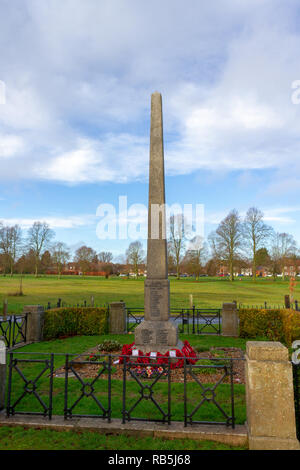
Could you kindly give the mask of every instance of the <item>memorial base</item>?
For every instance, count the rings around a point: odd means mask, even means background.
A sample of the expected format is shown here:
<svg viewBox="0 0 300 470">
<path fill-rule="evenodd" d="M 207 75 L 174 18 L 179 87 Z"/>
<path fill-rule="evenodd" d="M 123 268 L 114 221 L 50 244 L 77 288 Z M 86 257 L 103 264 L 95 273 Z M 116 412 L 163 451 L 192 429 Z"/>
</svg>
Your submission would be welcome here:
<svg viewBox="0 0 300 470">
<path fill-rule="evenodd" d="M 136 347 L 142 350 L 145 354 L 151 352 L 158 351 L 163 354 L 164 354 L 171 349 L 182 349 L 183 343 L 178 338 L 178 328 L 170 321 L 150 321 L 145 320 L 135 328 L 135 343 Z"/>
</svg>

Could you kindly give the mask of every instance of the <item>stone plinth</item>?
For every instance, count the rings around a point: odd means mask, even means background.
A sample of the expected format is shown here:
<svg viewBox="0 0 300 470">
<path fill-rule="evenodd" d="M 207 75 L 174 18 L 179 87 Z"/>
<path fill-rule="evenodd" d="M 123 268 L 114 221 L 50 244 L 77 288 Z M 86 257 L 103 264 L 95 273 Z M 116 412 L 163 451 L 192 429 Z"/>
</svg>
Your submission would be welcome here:
<svg viewBox="0 0 300 470">
<path fill-rule="evenodd" d="M 226 336 L 237 337 L 239 336 L 239 320 L 237 308 L 236 303 L 232 302 L 234 303 L 223 303 L 222 314 L 222 336 Z"/>
<path fill-rule="evenodd" d="M 0 410 L 4 409 L 5 405 L 5 401 L 6 381 L 6 346 L 3 337 L 0 337 Z"/>
<path fill-rule="evenodd" d="M 254 342 L 247 342 L 246 365 L 246 387 L 247 417 L 249 444 L 251 450 L 290 450 L 294 449 L 300 450 L 299 442 L 296 437 L 296 431 L 293 384 L 292 366 L 289 360 L 287 348 L 278 342 Z"/>
<path fill-rule="evenodd" d="M 150 321 L 145 320 L 135 328 L 135 344 L 137 348 L 142 350 L 144 354 L 154 351 L 164 354 L 171 349 L 181 349 L 183 345 L 181 341 L 178 340 L 178 328 L 170 321 Z"/>
<path fill-rule="evenodd" d="M 146 279 L 144 286 L 145 320 L 135 328 L 135 343 L 138 349 L 141 349 L 145 353 L 153 351 L 159 352 L 163 354 L 173 348 L 180 349 L 184 345 L 178 339 L 178 329 L 176 325 L 169 320 L 170 301 L 169 300 L 169 279 Z"/>
<path fill-rule="evenodd" d="M 24 306 L 23 313 L 27 313 L 27 331 L 26 338 L 27 342 L 39 342 L 43 340 L 44 314 L 45 316 L 44 307 L 39 305 L 30 305 L 28 306 Z"/>
<path fill-rule="evenodd" d="M 110 304 L 109 311 L 109 332 L 112 334 L 123 334 L 127 333 L 127 323 L 126 310 L 125 303 L 123 302 L 115 302 Z"/>
</svg>

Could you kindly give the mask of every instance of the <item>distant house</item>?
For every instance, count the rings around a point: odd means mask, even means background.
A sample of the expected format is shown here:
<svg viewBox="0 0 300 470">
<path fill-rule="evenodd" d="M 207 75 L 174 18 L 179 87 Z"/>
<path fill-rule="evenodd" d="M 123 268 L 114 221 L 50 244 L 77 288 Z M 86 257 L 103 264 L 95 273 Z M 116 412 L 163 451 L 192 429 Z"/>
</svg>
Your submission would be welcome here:
<svg viewBox="0 0 300 470">
<path fill-rule="evenodd" d="M 258 266 L 256 270 L 256 276 L 259 277 L 265 277 L 270 275 L 271 274 L 268 268 L 264 266 Z"/>
<path fill-rule="evenodd" d="M 216 274 L 221 277 L 226 276 L 229 274 L 229 271 L 227 266 L 225 265 L 221 265 L 219 269 L 219 272 Z"/>
<path fill-rule="evenodd" d="M 300 273 L 300 265 L 299 261 L 295 261 L 297 262 L 291 262 L 291 264 L 287 264 L 283 269 L 283 273 L 285 276 L 289 276 L 294 277 L 298 274 Z"/>
<path fill-rule="evenodd" d="M 241 274 L 244 276 L 252 276 L 252 268 L 248 267 L 246 268 L 241 268 Z"/>
</svg>

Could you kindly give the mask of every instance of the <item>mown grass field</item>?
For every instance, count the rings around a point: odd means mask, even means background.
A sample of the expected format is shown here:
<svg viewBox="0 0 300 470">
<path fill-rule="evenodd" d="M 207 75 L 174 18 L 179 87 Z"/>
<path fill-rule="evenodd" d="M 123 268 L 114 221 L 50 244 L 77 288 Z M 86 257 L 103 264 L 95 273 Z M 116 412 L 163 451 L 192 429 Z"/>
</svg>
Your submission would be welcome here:
<svg viewBox="0 0 300 470">
<path fill-rule="evenodd" d="M 46 306 L 49 301 L 55 307 L 59 297 L 67 304 L 82 304 L 85 299 L 89 305 L 92 295 L 96 305 L 102 306 L 110 302 L 122 300 L 130 307 L 141 307 L 144 303 L 144 280 L 118 278 L 88 277 L 84 278 L 76 276 L 63 276 L 60 280 L 55 276 L 44 276 L 36 278 L 29 275 L 23 278 L 23 288 L 24 296 L 20 297 L 14 294 L 18 293 L 20 280 L 18 276 L 11 278 L 7 276 L 0 276 L 0 309 L 4 299 L 8 299 L 9 312 L 21 313 L 23 305 L 40 304 Z M 198 282 L 191 278 L 178 280 L 170 278 L 170 292 L 171 308 L 189 307 L 189 297 L 192 293 L 195 307 L 221 307 L 222 303 L 235 300 L 239 303 L 250 305 L 263 305 L 265 301 L 270 305 L 283 305 L 284 295 L 289 294 L 289 281 L 278 279 L 274 282 L 271 278 L 259 279 L 255 282 L 245 277 L 238 279 L 231 283 L 228 279 L 203 277 Z M 294 298 L 300 300 L 300 280 L 295 287 Z"/>
</svg>

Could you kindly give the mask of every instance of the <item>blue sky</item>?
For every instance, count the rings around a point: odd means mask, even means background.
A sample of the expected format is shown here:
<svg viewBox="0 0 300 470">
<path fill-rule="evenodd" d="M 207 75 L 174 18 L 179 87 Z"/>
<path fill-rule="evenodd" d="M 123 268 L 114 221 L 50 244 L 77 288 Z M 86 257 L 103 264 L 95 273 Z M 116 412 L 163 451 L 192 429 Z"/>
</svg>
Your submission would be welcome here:
<svg viewBox="0 0 300 470">
<path fill-rule="evenodd" d="M 278 231 L 292 233 L 300 243 L 300 158 L 300 106 L 292 103 L 292 83 L 300 78 L 300 52 L 299 5 L 298 1 L 232 0 L 209 2 L 169 0 L 147 2 L 143 0 L 66 0 L 62 2 L 55 0 L 0 0 L 0 80 L 4 82 L 6 103 L 0 105 L 0 219 L 9 224 L 18 222 L 25 229 L 36 220 L 46 220 L 55 231 L 57 239 L 65 242 L 73 248 L 85 243 L 99 251 L 112 250 L 115 256 L 124 252 L 130 241 L 98 240 L 96 233 L 96 209 L 102 203 L 117 204 L 119 195 L 127 195 L 129 204 L 147 203 L 147 187 L 149 148 L 150 94 L 157 90 L 162 93 L 164 117 L 167 203 L 205 204 L 205 230 L 206 236 L 234 207 L 243 215 L 249 207 L 256 206 L 263 210 L 266 221 Z"/>
</svg>

